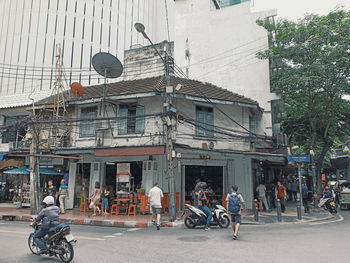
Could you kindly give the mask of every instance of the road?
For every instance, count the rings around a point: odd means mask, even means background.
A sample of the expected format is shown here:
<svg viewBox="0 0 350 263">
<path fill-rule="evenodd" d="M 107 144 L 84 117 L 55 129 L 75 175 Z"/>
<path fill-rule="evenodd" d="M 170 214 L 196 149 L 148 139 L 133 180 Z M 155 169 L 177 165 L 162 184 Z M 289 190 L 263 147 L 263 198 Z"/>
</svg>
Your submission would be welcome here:
<svg viewBox="0 0 350 263">
<path fill-rule="evenodd" d="M 214 229 L 207 231 L 200 229 L 188 230 L 183 227 L 173 228 L 161 228 L 160 232 L 153 228 L 143 229 L 129 229 L 105 227 L 81 226 L 72 226 L 72 232 L 78 239 L 73 262 L 79 263 L 128 262 L 163 262 L 232 262 L 237 261 L 241 263 L 274 263 L 285 262 L 302 263 L 307 262 L 328 263 L 347 262 L 349 258 L 350 211 L 342 211 L 342 218 L 336 222 L 325 221 L 306 224 L 273 224 L 258 226 L 242 226 L 239 240 L 235 241 L 231 239 L 231 232 L 227 229 Z M 31 254 L 27 246 L 27 237 L 31 230 L 26 223 L 0 221 L 0 263 L 21 262 L 61 262 L 57 259 L 45 256 L 39 257 Z"/>
</svg>

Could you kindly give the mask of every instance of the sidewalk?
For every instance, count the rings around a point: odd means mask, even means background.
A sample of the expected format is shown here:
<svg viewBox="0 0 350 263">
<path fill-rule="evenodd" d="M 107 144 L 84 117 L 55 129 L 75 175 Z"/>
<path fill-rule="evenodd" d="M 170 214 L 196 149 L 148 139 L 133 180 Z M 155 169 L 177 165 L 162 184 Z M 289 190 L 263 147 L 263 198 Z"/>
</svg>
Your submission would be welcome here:
<svg viewBox="0 0 350 263">
<path fill-rule="evenodd" d="M 132 216 L 122 215 L 92 216 L 92 212 L 84 213 L 77 210 L 67 210 L 65 214 L 60 214 L 60 222 L 68 222 L 72 224 L 83 225 L 108 226 L 131 228 L 144 228 L 152 226 L 151 219 L 151 215 L 142 215 Z M 333 216 L 322 208 L 310 208 L 310 213 L 306 214 L 302 213 L 302 220 L 297 219 L 296 202 L 290 202 L 292 203 L 287 203 L 286 212 L 282 214 L 282 223 L 293 223 L 298 222 L 303 223 L 327 220 L 334 218 Z M 29 222 L 31 218 L 30 212 L 30 208 L 23 208 L 17 209 L 12 204 L 4 203 L 0 203 L 0 219 L 8 220 L 8 216 L 14 217 L 14 220 L 21 221 L 25 221 Z M 250 225 L 271 224 L 278 223 L 276 208 L 270 212 L 259 212 L 259 222 L 254 221 L 254 215 L 251 210 L 247 214 L 243 219 L 243 224 Z M 168 214 L 162 214 L 162 227 L 172 227 L 183 225 L 183 218 L 180 219 L 182 213 L 178 213 L 177 216 L 178 220 L 170 223 Z"/>
<path fill-rule="evenodd" d="M 308 223 L 318 221 L 323 221 L 331 219 L 335 217 L 328 212 L 323 209 L 325 208 L 315 208 L 310 204 L 310 213 L 306 214 L 305 215 L 303 207 L 301 208 L 302 214 L 302 220 L 297 220 L 297 206 L 296 202 L 286 202 L 286 209 L 285 213 L 282 213 L 282 221 L 280 222 L 287 223 L 297 223 L 295 222 L 304 223 Z M 273 209 L 269 212 L 259 212 L 259 220 L 257 223 L 254 219 L 254 215 L 252 211 L 248 212 L 246 216 L 244 217 L 243 222 L 246 224 L 264 224 L 279 223 L 277 217 L 277 213 L 276 209 Z"/>
</svg>

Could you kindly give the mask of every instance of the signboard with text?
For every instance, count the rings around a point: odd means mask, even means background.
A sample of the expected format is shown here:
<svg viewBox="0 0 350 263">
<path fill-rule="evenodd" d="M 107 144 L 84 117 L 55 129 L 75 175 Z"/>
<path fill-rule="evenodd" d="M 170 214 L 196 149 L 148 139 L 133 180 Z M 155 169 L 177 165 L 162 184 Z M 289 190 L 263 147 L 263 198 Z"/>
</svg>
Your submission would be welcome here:
<svg viewBox="0 0 350 263">
<path fill-rule="evenodd" d="M 311 161 L 310 155 L 289 155 L 288 157 L 288 161 L 291 162 L 305 162 L 307 163 Z"/>
</svg>

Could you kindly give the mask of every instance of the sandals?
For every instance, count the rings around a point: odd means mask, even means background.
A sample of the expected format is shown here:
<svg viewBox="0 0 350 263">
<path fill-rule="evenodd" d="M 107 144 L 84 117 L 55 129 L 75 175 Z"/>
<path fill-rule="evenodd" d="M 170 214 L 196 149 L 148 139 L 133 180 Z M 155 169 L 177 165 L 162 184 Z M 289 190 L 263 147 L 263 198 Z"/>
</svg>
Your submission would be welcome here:
<svg viewBox="0 0 350 263">
<path fill-rule="evenodd" d="M 237 236 L 235 235 L 233 235 L 232 239 L 235 240 L 237 240 Z"/>
</svg>

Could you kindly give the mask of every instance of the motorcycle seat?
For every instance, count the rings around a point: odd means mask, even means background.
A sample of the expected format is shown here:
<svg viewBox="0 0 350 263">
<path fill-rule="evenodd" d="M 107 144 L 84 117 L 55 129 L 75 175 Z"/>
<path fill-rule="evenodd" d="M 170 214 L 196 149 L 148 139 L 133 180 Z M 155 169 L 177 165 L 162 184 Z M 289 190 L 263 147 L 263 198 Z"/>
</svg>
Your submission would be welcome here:
<svg viewBox="0 0 350 263">
<path fill-rule="evenodd" d="M 50 232 L 55 232 L 65 227 L 69 226 L 69 224 L 67 223 L 62 223 L 60 224 L 50 228 L 49 231 Z"/>
</svg>

